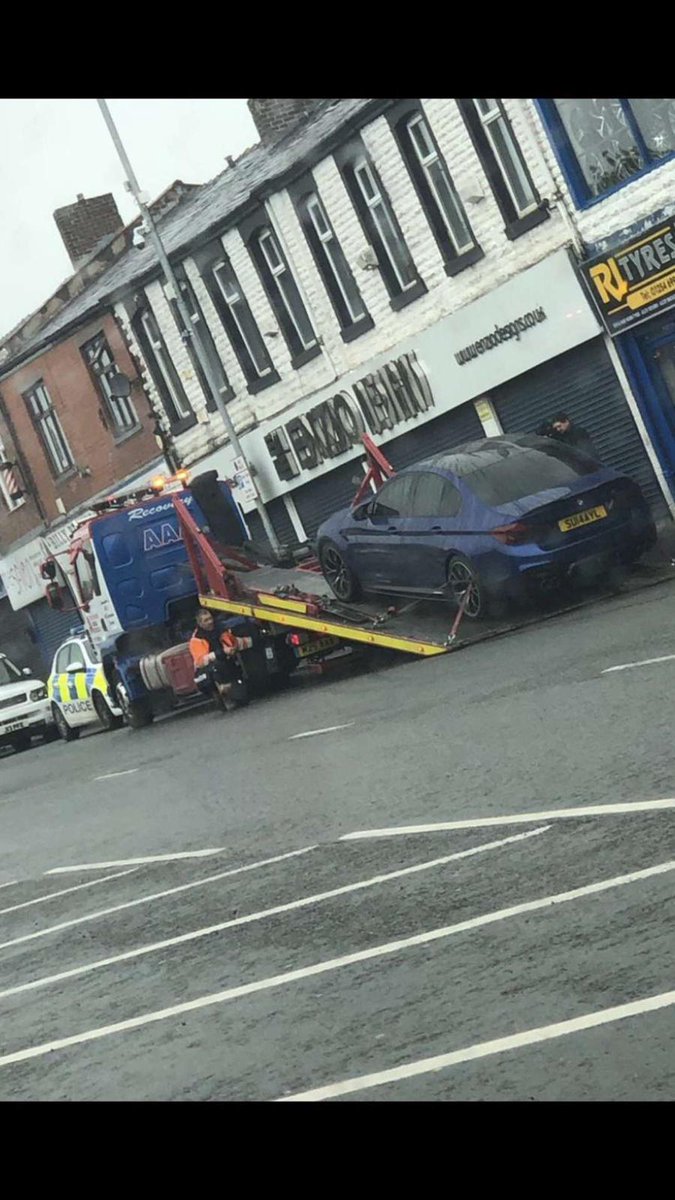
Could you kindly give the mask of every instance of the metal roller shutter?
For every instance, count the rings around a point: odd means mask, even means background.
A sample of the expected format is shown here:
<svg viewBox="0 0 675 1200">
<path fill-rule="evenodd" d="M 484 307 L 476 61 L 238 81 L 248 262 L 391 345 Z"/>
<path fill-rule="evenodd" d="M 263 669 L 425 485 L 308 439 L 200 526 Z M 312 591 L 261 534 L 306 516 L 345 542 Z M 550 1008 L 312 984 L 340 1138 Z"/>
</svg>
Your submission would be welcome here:
<svg viewBox="0 0 675 1200">
<path fill-rule="evenodd" d="M 47 670 L 51 669 L 52 660 L 57 649 L 71 634 L 75 628 L 79 631 L 83 628 L 82 623 L 77 612 L 59 612 L 50 608 L 45 599 L 28 606 L 26 611 L 35 631 L 37 643 L 40 653 Z"/>
<path fill-rule="evenodd" d="M 292 494 L 300 518 L 309 538 L 313 538 L 322 522 L 335 512 L 349 505 L 353 499 L 357 489 L 354 479 L 363 477 L 363 466 L 364 458 L 358 457 L 296 490 Z"/>
<path fill-rule="evenodd" d="M 505 432 L 533 432 L 540 423 L 559 411 L 566 411 L 573 420 L 588 430 L 602 462 L 631 477 L 639 483 L 656 516 L 666 515 L 667 510 L 663 496 L 617 377 L 602 341 L 596 338 L 503 385 L 490 394 Z"/>
<path fill-rule="evenodd" d="M 287 511 L 286 506 L 282 497 L 278 497 L 270 502 L 266 507 L 272 524 L 278 539 L 282 543 L 288 545 L 298 545 L 298 539 Z"/>
<path fill-rule="evenodd" d="M 383 445 L 382 449 L 394 468 L 398 470 L 467 441 L 483 437 L 484 432 L 472 403 L 468 403 L 412 429 Z"/>
<path fill-rule="evenodd" d="M 299 543 L 282 497 L 278 497 L 266 504 L 266 509 L 271 522 L 280 544 L 290 546 L 297 546 Z M 256 543 L 269 544 L 261 519 L 256 510 L 245 515 L 245 519 L 251 534 L 251 540 Z"/>
</svg>

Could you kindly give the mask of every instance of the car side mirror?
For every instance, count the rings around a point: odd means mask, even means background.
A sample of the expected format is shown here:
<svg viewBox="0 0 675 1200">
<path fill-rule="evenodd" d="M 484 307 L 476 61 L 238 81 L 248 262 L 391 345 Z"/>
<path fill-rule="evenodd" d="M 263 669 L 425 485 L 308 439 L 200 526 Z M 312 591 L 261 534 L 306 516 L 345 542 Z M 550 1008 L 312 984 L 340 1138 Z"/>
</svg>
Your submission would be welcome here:
<svg viewBox="0 0 675 1200">
<path fill-rule="evenodd" d="M 25 677 L 30 677 L 32 676 L 32 672 L 30 668 L 26 667 L 24 667 L 21 672 L 21 674 Z"/>
<path fill-rule="evenodd" d="M 79 662 L 70 664 L 67 668 L 67 674 L 81 673 L 86 671 L 86 668 L 83 663 Z"/>
<path fill-rule="evenodd" d="M 356 508 L 353 513 L 353 519 L 358 521 L 365 520 L 370 514 L 372 505 L 372 501 L 367 501 L 369 502 L 363 503 Z"/>
</svg>

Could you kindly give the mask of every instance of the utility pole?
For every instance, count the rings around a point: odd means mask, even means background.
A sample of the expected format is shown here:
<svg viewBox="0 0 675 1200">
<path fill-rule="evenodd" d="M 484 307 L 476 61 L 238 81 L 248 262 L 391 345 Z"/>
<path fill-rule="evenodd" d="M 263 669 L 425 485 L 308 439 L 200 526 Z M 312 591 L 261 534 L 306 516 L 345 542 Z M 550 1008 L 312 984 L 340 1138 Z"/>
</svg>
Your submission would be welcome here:
<svg viewBox="0 0 675 1200">
<path fill-rule="evenodd" d="M 249 468 L 248 462 L 219 390 L 218 382 L 200 337 L 199 330 L 193 327 L 189 312 L 148 206 L 148 200 L 141 189 L 105 99 L 98 99 L 97 103 L 110 134 L 127 177 L 128 186 L 134 197 L 142 215 L 145 228 L 163 271 L 167 283 L 174 297 L 183 322 L 186 336 L 192 338 L 196 354 L 205 376 L 214 402 L 224 424 L 236 457 L 242 458 L 249 472 L 256 497 L 255 504 L 266 534 L 275 554 L 279 554 L 279 542 L 259 493 L 256 480 Z"/>
</svg>

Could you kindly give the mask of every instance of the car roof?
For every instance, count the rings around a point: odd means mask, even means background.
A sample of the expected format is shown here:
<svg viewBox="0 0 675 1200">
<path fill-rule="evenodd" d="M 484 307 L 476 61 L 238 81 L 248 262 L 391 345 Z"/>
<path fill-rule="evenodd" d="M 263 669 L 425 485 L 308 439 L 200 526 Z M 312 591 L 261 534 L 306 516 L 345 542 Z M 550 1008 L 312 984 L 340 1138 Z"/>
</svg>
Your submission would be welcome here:
<svg viewBox="0 0 675 1200">
<path fill-rule="evenodd" d="M 474 471 L 498 462 L 509 454 L 509 450 L 530 448 L 534 449 L 551 443 L 549 439 L 526 433 L 482 438 L 466 442 L 414 464 L 407 470 L 416 470 L 433 469 L 448 472 L 460 477 L 469 475 Z"/>
</svg>

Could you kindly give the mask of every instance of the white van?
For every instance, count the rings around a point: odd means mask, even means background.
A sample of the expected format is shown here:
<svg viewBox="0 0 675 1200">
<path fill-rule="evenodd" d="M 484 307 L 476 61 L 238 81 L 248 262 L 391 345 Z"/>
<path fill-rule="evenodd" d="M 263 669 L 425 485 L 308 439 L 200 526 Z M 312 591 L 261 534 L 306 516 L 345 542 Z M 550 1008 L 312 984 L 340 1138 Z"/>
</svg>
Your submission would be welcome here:
<svg viewBox="0 0 675 1200">
<path fill-rule="evenodd" d="M 29 668 L 20 669 L 5 655 L 0 652 L 0 750 L 11 744 L 16 750 L 28 749 L 33 735 L 49 740 L 57 735 L 52 716 L 46 685 L 38 679 L 34 678 Z"/>
</svg>

